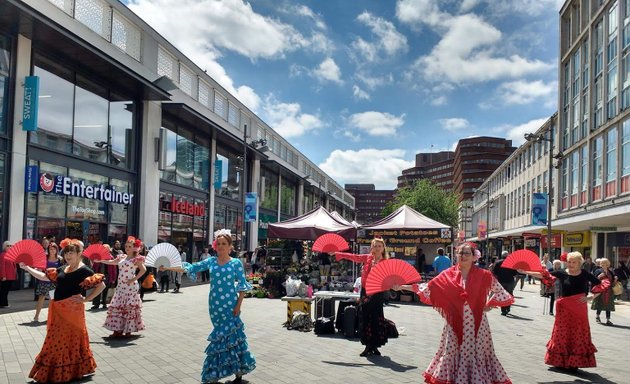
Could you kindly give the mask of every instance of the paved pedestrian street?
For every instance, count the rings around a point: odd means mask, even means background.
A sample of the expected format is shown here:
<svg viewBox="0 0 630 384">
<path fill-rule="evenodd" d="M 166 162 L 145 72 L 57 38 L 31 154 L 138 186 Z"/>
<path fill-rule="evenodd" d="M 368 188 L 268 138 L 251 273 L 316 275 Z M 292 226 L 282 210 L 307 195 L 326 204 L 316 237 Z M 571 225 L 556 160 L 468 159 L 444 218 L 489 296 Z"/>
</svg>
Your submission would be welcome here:
<svg viewBox="0 0 630 384">
<path fill-rule="evenodd" d="M 260 384 L 317 383 L 399 383 L 422 383 L 422 374 L 437 348 L 443 321 L 431 307 L 409 304 L 393 304 L 385 308 L 386 317 L 393 320 L 402 331 L 399 339 L 393 339 L 381 349 L 383 356 L 365 358 L 359 357 L 362 347 L 357 339 L 347 339 L 340 336 L 320 337 L 314 334 L 288 330 L 281 325 L 286 319 L 286 303 L 279 300 L 248 298 L 243 302 L 242 313 L 251 350 L 257 359 L 257 369 L 244 377 L 250 383 Z M 208 335 L 211 329 L 207 304 L 207 284 L 185 287 L 180 294 L 166 293 L 152 293 L 145 296 L 143 315 L 147 329 L 137 338 L 126 340 L 110 340 L 105 337 L 111 332 L 102 327 L 106 311 L 87 311 L 87 320 L 93 353 L 98 365 L 96 373 L 82 381 L 97 383 L 198 383 Z M 514 383 L 630 383 L 630 367 L 626 359 L 630 334 L 630 306 L 621 304 L 613 315 L 614 328 L 594 323 L 594 312 L 589 312 L 594 343 L 598 349 L 597 357 L 598 367 L 579 371 L 575 375 L 553 371 L 543 363 L 546 343 L 550 335 L 554 317 L 542 314 L 543 300 L 538 293 L 538 286 L 526 285 L 523 291 L 516 290 L 517 302 L 512 311 L 513 317 L 502 317 L 497 309 L 488 314 L 498 358 Z M 45 324 L 31 324 L 34 310 L 30 309 L 11 313 L 0 312 L 0 383 L 24 383 L 45 337 Z M 9 299 L 19 297 L 32 300 L 32 291 L 10 293 Z"/>
</svg>

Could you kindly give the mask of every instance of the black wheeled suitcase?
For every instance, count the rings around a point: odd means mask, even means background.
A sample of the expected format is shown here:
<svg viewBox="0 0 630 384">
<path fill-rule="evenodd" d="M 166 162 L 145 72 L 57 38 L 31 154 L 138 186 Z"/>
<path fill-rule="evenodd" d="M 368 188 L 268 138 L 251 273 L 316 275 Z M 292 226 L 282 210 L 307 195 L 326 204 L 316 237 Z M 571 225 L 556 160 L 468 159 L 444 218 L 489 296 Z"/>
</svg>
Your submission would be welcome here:
<svg viewBox="0 0 630 384">
<path fill-rule="evenodd" d="M 314 326 L 314 333 L 318 335 L 331 334 L 335 334 L 334 322 L 334 318 L 328 317 L 320 317 L 316 319 Z"/>
<path fill-rule="evenodd" d="M 343 318 L 343 332 L 344 336 L 349 338 L 353 338 L 357 336 L 358 321 L 357 314 L 357 308 L 354 306 L 348 306 L 344 309 Z"/>
</svg>

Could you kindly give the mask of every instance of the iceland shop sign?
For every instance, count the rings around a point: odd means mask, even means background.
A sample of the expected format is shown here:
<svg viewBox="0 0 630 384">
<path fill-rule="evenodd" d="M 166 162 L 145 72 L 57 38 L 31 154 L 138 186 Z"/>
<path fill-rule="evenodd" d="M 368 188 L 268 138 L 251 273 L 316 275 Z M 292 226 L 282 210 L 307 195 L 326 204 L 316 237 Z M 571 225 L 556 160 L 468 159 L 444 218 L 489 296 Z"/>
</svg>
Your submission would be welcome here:
<svg viewBox="0 0 630 384">
<path fill-rule="evenodd" d="M 108 186 L 101 184 L 96 184 L 90 185 L 81 180 L 77 182 L 73 181 L 72 178 L 65 176 L 54 176 L 48 173 L 40 173 L 39 186 L 44 192 L 97 200 L 108 202 L 128 205 L 132 204 L 134 195 L 126 192 L 118 191 L 114 185 Z"/>
</svg>

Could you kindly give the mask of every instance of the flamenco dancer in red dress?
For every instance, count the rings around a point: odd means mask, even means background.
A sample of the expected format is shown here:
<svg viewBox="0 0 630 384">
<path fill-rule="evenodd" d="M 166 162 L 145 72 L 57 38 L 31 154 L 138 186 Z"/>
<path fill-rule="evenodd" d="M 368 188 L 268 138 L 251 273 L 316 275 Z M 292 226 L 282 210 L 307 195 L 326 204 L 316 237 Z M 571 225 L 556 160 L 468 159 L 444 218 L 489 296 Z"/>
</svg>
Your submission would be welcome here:
<svg viewBox="0 0 630 384">
<path fill-rule="evenodd" d="M 542 278 L 543 284 L 552 285 L 557 278 L 561 283 L 560 297 L 556 302 L 556 315 L 551 338 L 547 344 L 547 352 L 545 358 L 545 363 L 552 366 L 574 372 L 579 368 L 596 367 L 595 353 L 598 349 L 592 344 L 588 315 L 587 301 L 590 299 L 587 295 L 589 291 L 589 282 L 593 287 L 591 291 L 597 296 L 606 289 L 609 283 L 607 280 L 601 281 L 595 276 L 581 268 L 583 257 L 579 252 L 572 252 L 567 255 L 567 270 L 554 271 L 550 273 L 544 270 L 542 272 L 518 271 L 535 277 Z"/>
</svg>

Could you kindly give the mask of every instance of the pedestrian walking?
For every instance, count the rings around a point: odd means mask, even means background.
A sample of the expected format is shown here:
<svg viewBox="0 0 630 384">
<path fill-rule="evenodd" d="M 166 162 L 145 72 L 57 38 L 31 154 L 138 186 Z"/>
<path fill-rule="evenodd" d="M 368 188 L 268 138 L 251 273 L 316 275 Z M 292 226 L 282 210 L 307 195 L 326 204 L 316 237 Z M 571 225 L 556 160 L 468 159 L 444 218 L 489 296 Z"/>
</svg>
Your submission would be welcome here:
<svg viewBox="0 0 630 384">
<path fill-rule="evenodd" d="M 444 271 L 427 283 L 393 287 L 397 290 L 403 289 L 415 292 L 423 302 L 434 307 L 446 321 L 437 353 L 423 374 L 425 383 L 492 383 L 511 384 L 510 380 L 495 354 L 490 328 L 485 312 L 492 307 L 510 305 L 515 299 L 504 289 L 491 272 L 473 265 L 476 260 L 480 256 L 473 243 L 464 243 L 457 248 L 456 253 L 458 257 L 457 264 Z"/>
<path fill-rule="evenodd" d="M 359 332 L 361 344 L 365 346 L 364 350 L 360 354 L 362 357 L 381 354 L 378 348 L 386 344 L 388 340 L 387 333 L 387 326 L 384 315 L 383 307 L 385 300 L 385 295 L 390 294 L 387 292 L 383 292 L 372 295 L 367 295 L 365 288 L 365 284 L 372 269 L 380 262 L 389 258 L 385 243 L 382 238 L 375 238 L 371 241 L 370 254 L 357 255 L 348 253 L 338 252 L 335 254 L 337 260 L 347 259 L 359 263 L 363 264 L 361 276 L 361 290 L 358 308 L 359 326 Z"/>
<path fill-rule="evenodd" d="M 51 281 L 39 281 L 35 289 L 35 293 L 38 298 L 35 314 L 33 320 L 35 323 L 39 322 L 39 316 L 44 305 L 46 298 L 50 291 L 55 290 L 55 283 Z M 59 248 L 57 244 L 52 242 L 48 242 L 47 257 L 47 262 L 46 269 L 52 268 L 55 269 L 59 268 L 62 264 L 61 258 L 59 255 Z"/>
<path fill-rule="evenodd" d="M 252 289 L 252 285 L 247 282 L 243 265 L 239 259 L 229 256 L 232 246 L 232 238 L 230 230 L 222 229 L 214 233 L 215 237 L 217 256 L 192 264 L 184 262 L 182 267 L 160 267 L 161 271 L 185 272 L 190 279 L 196 281 L 198 271 L 209 270 L 212 281 L 210 288 L 208 305 L 213 330 L 208 338 L 210 342 L 206 350 L 206 357 L 202 368 L 201 381 L 205 383 L 218 383 L 220 379 L 233 375 L 237 376 L 231 383 L 237 384 L 242 382 L 242 376 L 255 370 L 256 364 L 255 359 L 249 350 L 246 336 L 244 332 L 245 327 L 240 317 L 241 307 L 245 292 Z"/>
<path fill-rule="evenodd" d="M 611 321 L 611 312 L 615 311 L 614 295 L 613 292 L 612 287 L 618 280 L 618 279 L 614 272 L 610 267 L 611 266 L 610 261 L 606 258 L 600 258 L 600 268 L 595 271 L 594 275 L 601 281 L 605 280 L 609 280 L 609 287 L 603 290 L 601 294 L 594 298 L 592 302 L 591 309 L 596 310 L 596 322 L 600 324 L 602 323 L 600 316 L 601 312 L 604 311 L 606 316 L 606 321 L 605 325 L 614 325 Z"/>
<path fill-rule="evenodd" d="M 108 308 L 107 316 L 103 327 L 113 331 L 111 338 L 130 337 L 132 332 L 136 332 L 146 329 L 142 317 L 142 303 L 139 290 L 140 289 L 138 280 L 146 271 L 144 264 L 144 257 L 137 255 L 143 243 L 130 235 L 124 245 L 125 253 L 112 260 L 99 260 L 98 262 L 105 264 L 118 266 L 118 281 L 116 290 Z"/>
<path fill-rule="evenodd" d="M 556 302 L 556 315 L 552 332 L 551 338 L 547 344 L 547 352 L 545 356 L 545 363 L 554 367 L 574 372 L 579 368 L 596 367 L 595 353 L 597 349 L 592 342 L 588 317 L 587 301 L 588 301 L 589 284 L 596 286 L 601 285 L 601 281 L 592 274 L 581 268 L 584 261 L 580 252 L 570 252 L 567 256 L 567 271 L 562 270 L 554 271 L 550 273 L 544 270 L 540 272 L 518 270 L 522 273 L 543 279 L 543 283 L 548 285 L 553 284 L 555 279 L 560 280 L 560 296 Z M 594 287 L 593 292 L 600 290 L 604 287 Z"/>
<path fill-rule="evenodd" d="M 0 254 L 0 308 L 4 308 L 9 307 L 8 299 L 8 295 L 10 290 L 13 283 L 17 278 L 16 267 L 15 263 L 5 259 L 5 255 L 8 250 L 12 245 L 10 241 L 5 241 L 2 247 L 2 251 Z"/>
<path fill-rule="evenodd" d="M 200 255 L 200 261 L 203 261 L 209 258 L 210 257 L 209 248 L 204 246 L 203 251 Z M 202 282 L 210 281 L 209 280 L 209 271 L 207 270 L 201 272 Z"/>
<path fill-rule="evenodd" d="M 432 264 L 434 271 L 435 269 L 436 274 L 438 274 L 447 269 L 451 267 L 452 263 L 451 264 L 451 260 L 447 255 L 446 257 L 445 252 L 443 248 L 438 248 L 437 253 L 438 251 L 438 255 L 434 258 L 434 260 Z"/>
<path fill-rule="evenodd" d="M 82 262 L 81 253 L 82 249 L 77 239 L 64 239 L 61 244 L 66 265 L 56 268 L 48 268 L 44 273 L 20 262 L 20 267 L 42 282 L 52 282 L 56 283 L 54 298 L 49 305 L 46 337 L 40 353 L 36 356 L 34 365 L 28 376 L 38 382 L 57 383 L 78 380 L 84 376 L 95 372 L 96 364 L 89 345 L 89 339 L 86 327 L 84 302 L 89 302 L 103 290 L 105 285 L 102 281 L 104 275 L 96 274 Z M 90 288 L 94 288 L 88 297 L 84 297 L 81 292 Z"/>
</svg>

